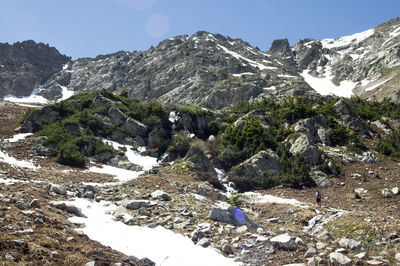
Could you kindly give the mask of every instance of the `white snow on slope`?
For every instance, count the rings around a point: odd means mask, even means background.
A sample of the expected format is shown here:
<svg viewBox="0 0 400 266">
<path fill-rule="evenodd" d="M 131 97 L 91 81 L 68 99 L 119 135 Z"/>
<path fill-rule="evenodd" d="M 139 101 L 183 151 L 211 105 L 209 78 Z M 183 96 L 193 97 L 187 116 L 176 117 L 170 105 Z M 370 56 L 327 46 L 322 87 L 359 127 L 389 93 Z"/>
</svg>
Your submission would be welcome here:
<svg viewBox="0 0 400 266">
<path fill-rule="evenodd" d="M 264 70 L 268 69 L 269 70 L 273 70 L 277 69 L 276 67 L 266 66 L 253 60 L 246 58 L 231 50 L 230 50 L 223 46 L 218 44 L 218 47 L 222 49 L 225 53 L 229 54 L 239 60 L 243 60 L 247 62 L 252 66 L 261 69 L 259 70 Z"/>
<path fill-rule="evenodd" d="M 130 226 L 115 220 L 111 213 L 117 209 L 117 206 L 109 202 L 91 202 L 85 199 L 77 198 L 74 201 L 66 202 L 80 208 L 82 212 L 88 218 L 73 217 L 68 219 L 74 223 L 82 223 L 86 226 L 75 230 L 82 232 L 92 239 L 98 241 L 104 245 L 128 255 L 132 255 L 141 258 L 147 257 L 156 263 L 156 265 L 170 266 L 189 265 L 193 266 L 208 265 L 216 265 L 220 266 L 227 265 L 239 265 L 231 259 L 227 258 L 210 248 L 204 248 L 196 245 L 188 238 L 159 226 L 153 229 L 148 227 Z"/>
<path fill-rule="evenodd" d="M 327 39 L 321 40 L 322 46 L 325 48 L 329 48 L 329 49 L 346 46 L 353 43 L 358 43 L 368 38 L 374 34 L 374 29 L 370 29 L 363 32 L 354 34 L 353 35 L 345 36 L 335 39 Z"/>
<path fill-rule="evenodd" d="M 252 202 L 255 203 L 267 203 L 286 204 L 301 207 L 308 207 L 306 204 L 299 201 L 295 199 L 290 199 L 282 198 L 270 195 L 262 195 L 261 193 L 253 192 L 246 192 L 242 194 L 243 198 L 247 199 Z"/>
<path fill-rule="evenodd" d="M 365 92 L 373 90 L 378 87 L 384 84 L 388 81 L 392 79 L 390 78 L 385 80 L 384 80 L 380 82 L 375 83 L 371 82 L 371 84 L 367 85 L 366 89 L 365 87 Z"/>
<path fill-rule="evenodd" d="M 0 162 L 2 162 L 18 167 L 27 168 L 35 170 L 39 169 L 40 167 L 35 166 L 32 162 L 21 160 L 19 160 L 8 155 L 2 151 L 0 149 Z"/>
<path fill-rule="evenodd" d="M 400 35 L 400 26 L 398 27 L 393 31 L 390 34 L 390 38 L 388 39 L 383 43 L 382 42 L 382 46 L 383 46 L 390 41 L 396 37 Z"/>
<path fill-rule="evenodd" d="M 232 76 L 236 77 L 240 77 L 244 75 L 254 75 L 254 73 L 248 72 L 243 72 L 245 73 L 236 74 L 232 74 Z"/>
<path fill-rule="evenodd" d="M 341 81 L 339 86 L 337 86 L 331 81 L 333 77 L 329 69 L 326 69 L 325 74 L 325 78 L 318 78 L 308 74 L 308 70 L 304 70 L 301 75 L 308 84 L 316 91 L 322 95 L 335 95 L 341 97 L 345 97 L 350 98 L 353 94 L 353 90 L 357 84 L 351 81 L 346 81 L 348 80 Z"/>
<path fill-rule="evenodd" d="M 30 96 L 19 97 L 9 94 L 3 97 L 4 100 L 16 103 L 34 103 L 47 104 L 48 102 L 48 100 L 41 96 L 40 96 L 36 94 L 40 91 L 40 87 L 38 88 L 37 88 L 32 91 Z"/>
<path fill-rule="evenodd" d="M 5 141 L 10 142 L 16 142 L 20 140 L 24 139 L 29 136 L 34 135 L 31 133 L 20 133 L 15 135 L 11 138 L 7 139 L 5 139 Z"/>
<path fill-rule="evenodd" d="M 138 177 L 146 171 L 151 169 L 158 164 L 157 158 L 148 156 L 144 156 L 140 155 L 139 151 L 132 150 L 131 146 L 127 145 L 123 145 L 119 143 L 113 141 L 102 139 L 104 143 L 111 145 L 115 150 L 122 148 L 126 149 L 125 155 L 130 162 L 140 166 L 142 166 L 142 171 L 133 171 L 120 168 L 108 165 L 102 165 L 102 167 L 98 167 L 96 166 L 90 167 L 88 171 L 96 173 L 108 174 L 113 176 L 121 182 L 127 182 L 134 179 Z M 99 185 L 101 184 L 91 183 L 89 184 L 95 185 Z M 107 185 L 111 185 L 113 183 L 107 183 Z"/>
<path fill-rule="evenodd" d="M 64 86 L 60 86 L 62 89 L 62 97 L 57 101 L 62 101 L 67 99 L 73 96 L 75 93 L 74 91 L 70 90 L 66 87 Z"/>
</svg>

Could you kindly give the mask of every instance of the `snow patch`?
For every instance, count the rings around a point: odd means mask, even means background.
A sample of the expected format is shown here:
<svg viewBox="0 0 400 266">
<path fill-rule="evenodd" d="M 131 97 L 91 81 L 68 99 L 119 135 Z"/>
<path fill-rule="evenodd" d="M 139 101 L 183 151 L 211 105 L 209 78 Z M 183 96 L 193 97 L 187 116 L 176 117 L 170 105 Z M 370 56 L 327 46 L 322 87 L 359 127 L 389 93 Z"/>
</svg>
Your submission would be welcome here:
<svg viewBox="0 0 400 266">
<path fill-rule="evenodd" d="M 34 103 L 47 104 L 49 101 L 45 98 L 36 94 L 39 93 L 39 92 L 41 88 L 40 85 L 39 87 L 33 90 L 29 96 L 18 97 L 11 94 L 6 95 L 2 98 L 5 100 L 10 102 L 19 103 Z"/>
<path fill-rule="evenodd" d="M 346 80 L 340 82 L 340 86 L 337 86 L 331 81 L 333 77 L 330 71 L 330 69 L 326 69 L 324 78 L 318 78 L 308 74 L 308 70 L 304 70 L 301 75 L 308 84 L 316 91 L 322 95 L 337 95 L 335 96 L 350 98 L 353 94 L 353 89 L 358 85 L 354 82 Z"/>
<path fill-rule="evenodd" d="M 349 45 L 353 43 L 355 44 L 361 42 L 366 39 L 373 35 L 375 31 L 374 29 L 370 29 L 363 32 L 354 34 L 353 35 L 345 36 L 335 39 L 325 39 L 321 41 L 323 47 L 326 48 L 330 49 Z"/>
<path fill-rule="evenodd" d="M 389 81 L 390 80 L 392 79 L 390 78 L 385 80 L 384 80 L 380 82 L 370 85 L 372 86 L 367 85 L 368 87 L 364 90 L 365 92 L 373 90 Z"/>
<path fill-rule="evenodd" d="M 73 96 L 76 93 L 72 90 L 71 90 L 64 86 L 60 86 L 62 89 L 62 97 L 57 101 L 62 101 L 67 99 Z"/>
<path fill-rule="evenodd" d="M 231 50 L 230 50 L 223 46 L 218 44 L 218 47 L 222 49 L 224 52 L 229 54 L 239 60 L 243 60 L 247 62 L 252 66 L 260 69 L 261 70 L 273 70 L 277 69 L 276 67 L 266 66 L 262 64 L 252 60 L 244 57 Z"/>
<path fill-rule="evenodd" d="M 176 122 L 179 120 L 179 113 L 174 111 L 171 111 L 169 115 L 169 121 L 174 124 Z"/>
<path fill-rule="evenodd" d="M 295 199 L 287 199 L 274 196 L 265 194 L 265 195 L 259 194 L 261 193 L 251 192 L 247 192 L 242 194 L 243 197 L 253 202 L 254 203 L 272 203 L 283 204 L 287 204 L 304 208 L 308 207 L 306 204 L 299 201 Z"/>
<path fill-rule="evenodd" d="M 147 257 L 158 265 L 166 266 L 171 265 L 177 266 L 182 265 L 239 265 L 233 261 L 233 259 L 227 258 L 210 248 L 204 248 L 200 246 L 196 246 L 190 239 L 160 226 L 154 228 L 135 226 L 129 226 L 115 219 L 111 214 L 117 209 L 116 205 L 106 201 L 96 202 L 91 202 L 85 199 L 77 198 L 72 201 L 64 203 L 72 204 L 80 209 L 87 218 L 76 217 L 68 218 L 71 222 L 85 224 L 85 227 L 76 229 L 76 230 L 85 234 L 90 238 L 125 254 L 129 256 L 135 256 L 139 258 Z"/>
<path fill-rule="evenodd" d="M 264 90 L 268 90 L 272 91 L 276 90 L 276 87 L 274 86 L 270 86 L 272 87 L 266 87 L 262 89 Z"/>
<path fill-rule="evenodd" d="M 36 170 L 40 168 L 40 166 L 35 166 L 31 161 L 19 160 L 15 158 L 8 155 L 2 151 L 0 149 L 0 162 L 3 162 L 9 164 L 13 166 L 24 168 L 28 168 L 34 170 Z"/>
<path fill-rule="evenodd" d="M 236 77 L 240 77 L 244 75 L 254 75 L 254 73 L 248 72 L 243 72 L 245 73 L 236 74 L 232 74 L 232 76 Z"/>
<path fill-rule="evenodd" d="M 31 133 L 20 133 L 15 135 L 11 138 L 7 139 L 5 139 L 5 141 L 10 142 L 16 142 L 23 139 L 27 138 L 29 136 L 34 135 Z"/>
</svg>

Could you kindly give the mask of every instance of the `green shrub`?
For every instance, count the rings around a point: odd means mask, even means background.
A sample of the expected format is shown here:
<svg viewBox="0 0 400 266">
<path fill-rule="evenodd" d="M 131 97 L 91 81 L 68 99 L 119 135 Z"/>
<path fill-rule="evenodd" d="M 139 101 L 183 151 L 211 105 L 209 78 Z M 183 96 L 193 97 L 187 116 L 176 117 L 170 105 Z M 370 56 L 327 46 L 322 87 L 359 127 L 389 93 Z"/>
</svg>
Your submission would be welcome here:
<svg viewBox="0 0 400 266">
<path fill-rule="evenodd" d="M 178 134 L 173 137 L 171 144 L 168 148 L 168 152 L 173 153 L 177 158 L 181 158 L 185 156 L 187 153 L 190 147 L 190 138 L 184 133 L 180 134 Z"/>
<path fill-rule="evenodd" d="M 84 167 L 86 163 L 86 160 L 84 156 L 79 152 L 79 147 L 72 143 L 67 143 L 61 147 L 58 153 L 57 158 L 57 162 L 61 163 L 62 164 L 69 165 L 75 167 Z"/>
<path fill-rule="evenodd" d="M 388 156 L 395 157 L 400 157 L 400 130 L 396 130 L 394 131 L 393 131 L 383 139 L 380 140 L 377 146 L 376 150 L 381 153 Z"/>
<path fill-rule="evenodd" d="M 243 205 L 244 201 L 241 199 L 240 194 L 234 193 L 234 195 L 229 199 L 227 201 L 231 206 L 240 207 Z"/>
</svg>

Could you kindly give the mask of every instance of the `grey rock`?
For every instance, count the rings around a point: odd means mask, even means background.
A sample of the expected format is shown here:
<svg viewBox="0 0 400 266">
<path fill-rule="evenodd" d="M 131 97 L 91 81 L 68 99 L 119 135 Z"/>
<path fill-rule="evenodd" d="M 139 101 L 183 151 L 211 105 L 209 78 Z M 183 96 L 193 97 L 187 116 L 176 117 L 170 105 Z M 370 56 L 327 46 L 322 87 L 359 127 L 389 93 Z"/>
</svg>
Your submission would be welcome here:
<svg viewBox="0 0 400 266">
<path fill-rule="evenodd" d="M 53 259 L 57 259 L 60 255 L 58 252 L 54 251 L 52 253 L 51 251 L 50 258 Z"/>
<path fill-rule="evenodd" d="M 374 163 L 379 161 L 376 157 L 374 153 L 371 151 L 366 151 L 368 152 L 364 152 L 361 154 L 357 154 L 357 157 L 361 162 L 366 163 Z"/>
<path fill-rule="evenodd" d="M 400 192 L 398 187 L 395 187 L 391 189 L 392 194 L 396 196 L 399 195 L 399 191 Z"/>
<path fill-rule="evenodd" d="M 355 250 L 360 250 L 362 247 L 362 243 L 360 241 L 356 241 L 352 239 L 344 238 L 343 238 L 338 241 L 340 247 Z"/>
<path fill-rule="evenodd" d="M 231 244 L 227 243 L 223 245 L 221 249 L 224 254 L 228 255 L 232 254 L 233 256 L 235 253 L 235 249 Z"/>
<path fill-rule="evenodd" d="M 151 193 L 151 196 L 153 199 L 157 199 L 163 201 L 170 201 L 172 198 L 165 192 L 161 190 L 157 190 Z"/>
<path fill-rule="evenodd" d="M 334 265 L 351 265 L 351 259 L 350 259 L 346 256 L 340 253 L 334 252 L 332 253 L 330 253 L 329 256 L 330 262 Z"/>
<path fill-rule="evenodd" d="M 68 213 L 73 214 L 79 217 L 86 217 L 78 207 L 72 205 L 68 205 L 62 202 L 52 202 L 51 205 L 52 205 L 58 209 L 59 209 Z"/>
<path fill-rule="evenodd" d="M 33 199 L 29 204 L 30 208 L 40 208 L 40 201 L 37 199 Z"/>
<path fill-rule="evenodd" d="M 129 136 L 133 137 L 139 136 L 143 137 L 147 130 L 147 126 L 136 120 L 131 118 L 128 118 L 125 123 L 124 122 L 123 128 L 128 132 Z"/>
<path fill-rule="evenodd" d="M 331 186 L 331 182 L 329 179 L 329 177 L 323 172 L 315 169 L 310 172 L 311 176 L 311 177 L 314 181 L 317 186 L 324 187 L 329 187 Z"/>
<path fill-rule="evenodd" d="M 154 202 L 145 200 L 132 200 L 128 202 L 125 207 L 128 209 L 133 210 L 137 210 L 141 208 L 147 208 L 152 207 L 156 205 L 158 205 Z"/>
<path fill-rule="evenodd" d="M 395 259 L 398 261 L 400 261 L 400 253 L 396 253 L 395 255 Z"/>
<path fill-rule="evenodd" d="M 17 42 L 11 45 L 7 43 L 0 43 L 0 54 L 2 55 L 0 59 L 1 78 L 0 87 L 0 98 L 6 95 L 11 94 L 17 96 L 29 96 L 33 90 L 37 88 L 48 80 L 57 72 L 61 70 L 64 64 L 68 62 L 70 58 L 62 54 L 55 48 L 43 43 L 37 43 L 31 40 L 27 40 L 29 41 Z"/>
<path fill-rule="evenodd" d="M 20 210 L 26 210 L 30 209 L 30 206 L 27 202 L 23 201 L 18 201 L 17 200 L 16 205 Z"/>
<path fill-rule="evenodd" d="M 315 145 L 310 140 L 307 135 L 301 134 L 299 137 L 294 140 L 289 140 L 290 143 L 292 143 L 290 150 L 291 154 L 303 154 L 306 160 L 315 165 L 322 163 L 323 159 L 322 158 L 323 152 Z"/>
<path fill-rule="evenodd" d="M 125 123 L 128 117 L 119 109 L 116 107 L 110 107 L 109 112 L 108 110 L 108 115 L 111 120 L 111 122 L 113 125 L 117 125 L 119 126 Z"/>
<path fill-rule="evenodd" d="M 273 176 L 278 175 L 280 168 L 280 163 L 279 158 L 272 150 L 262 151 L 258 153 L 242 163 L 232 169 L 228 175 L 228 180 L 234 182 L 237 186 L 241 186 L 235 178 L 240 177 L 241 182 L 253 182 L 257 177 L 263 173 L 268 171 L 268 175 L 269 174 Z"/>
<path fill-rule="evenodd" d="M 305 258 L 308 258 L 313 257 L 317 254 L 317 250 L 314 248 L 312 247 L 308 249 L 305 254 Z"/>
<path fill-rule="evenodd" d="M 196 245 L 201 246 L 205 248 L 209 246 L 211 245 L 209 244 L 211 244 L 209 240 L 205 238 L 201 238 L 203 239 L 200 239 Z"/>
<path fill-rule="evenodd" d="M 259 226 L 248 218 L 244 213 L 243 221 L 235 215 L 235 207 L 230 206 L 226 209 L 218 208 L 212 208 L 211 212 L 207 218 L 215 221 L 222 222 L 237 226 L 241 226 L 245 225 L 249 230 L 254 230 L 255 232 Z"/>
<path fill-rule="evenodd" d="M 293 238 L 288 234 L 286 233 L 274 237 L 269 240 L 274 247 L 286 250 L 296 250 L 296 248 L 297 248 Z"/>
<path fill-rule="evenodd" d="M 38 144 L 36 145 L 35 145 L 33 149 L 35 153 L 39 156 L 50 156 L 51 154 L 50 150 L 49 148 L 42 145 L 43 144 Z"/>
<path fill-rule="evenodd" d="M 355 117 L 356 115 L 356 114 L 349 104 L 344 100 L 342 99 L 335 103 L 334 107 L 334 111 L 340 115 L 343 116 L 348 116 Z"/>
<path fill-rule="evenodd" d="M 214 200 L 217 200 L 226 201 L 227 199 L 228 198 L 217 189 L 215 189 L 212 185 L 207 182 L 204 182 L 198 185 L 198 191 L 197 189 L 198 194 Z"/>
<path fill-rule="evenodd" d="M 50 106 L 46 106 L 41 109 L 33 111 L 32 113 L 28 115 L 21 126 L 20 132 L 23 133 L 31 133 L 35 132 L 41 128 L 44 124 L 55 122 L 58 118 L 60 114 L 56 111 Z"/>
<path fill-rule="evenodd" d="M 91 262 L 88 262 L 84 265 L 87 266 L 95 266 L 96 265 L 95 261 L 89 261 Z"/>
<path fill-rule="evenodd" d="M 324 115 L 320 114 L 319 115 L 299 121 L 294 126 L 294 131 L 297 132 L 301 133 L 306 134 L 312 143 L 321 143 L 326 145 L 330 145 L 331 141 L 330 140 L 330 131 L 326 123 L 326 119 Z"/>
<path fill-rule="evenodd" d="M 203 150 L 200 148 L 196 146 L 191 146 L 187 154 L 184 159 L 188 164 L 188 166 L 192 171 L 199 172 L 207 172 L 213 174 L 216 178 L 216 174 L 215 170 L 210 161 Z"/>
<path fill-rule="evenodd" d="M 386 189 L 381 190 L 382 195 L 386 198 L 391 198 L 392 196 L 392 194 L 391 194 L 389 189 L 388 188 L 384 188 Z"/>
<path fill-rule="evenodd" d="M 5 260 L 9 261 L 13 261 L 16 259 L 8 252 L 7 252 L 4 257 Z"/>
<path fill-rule="evenodd" d="M 48 183 L 47 188 L 49 191 L 57 194 L 66 196 L 67 194 L 67 190 L 64 186 L 55 184 L 49 184 Z"/>
</svg>

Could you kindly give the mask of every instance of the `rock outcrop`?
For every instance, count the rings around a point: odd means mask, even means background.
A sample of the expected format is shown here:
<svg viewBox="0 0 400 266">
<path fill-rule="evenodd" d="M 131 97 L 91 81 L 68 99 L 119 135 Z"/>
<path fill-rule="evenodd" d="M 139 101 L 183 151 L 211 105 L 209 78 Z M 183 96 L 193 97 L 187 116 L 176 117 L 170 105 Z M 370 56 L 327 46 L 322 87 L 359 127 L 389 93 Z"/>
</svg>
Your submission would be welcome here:
<svg viewBox="0 0 400 266">
<path fill-rule="evenodd" d="M 0 97 L 10 94 L 17 96 L 26 96 L 30 95 L 32 91 L 45 83 L 52 75 L 61 70 L 63 66 L 71 59 L 67 56 L 61 55 L 57 49 L 48 45 L 41 43 L 36 43 L 30 39 L 29 41 L 17 42 L 11 45 L 7 43 L 0 43 Z"/>
</svg>

